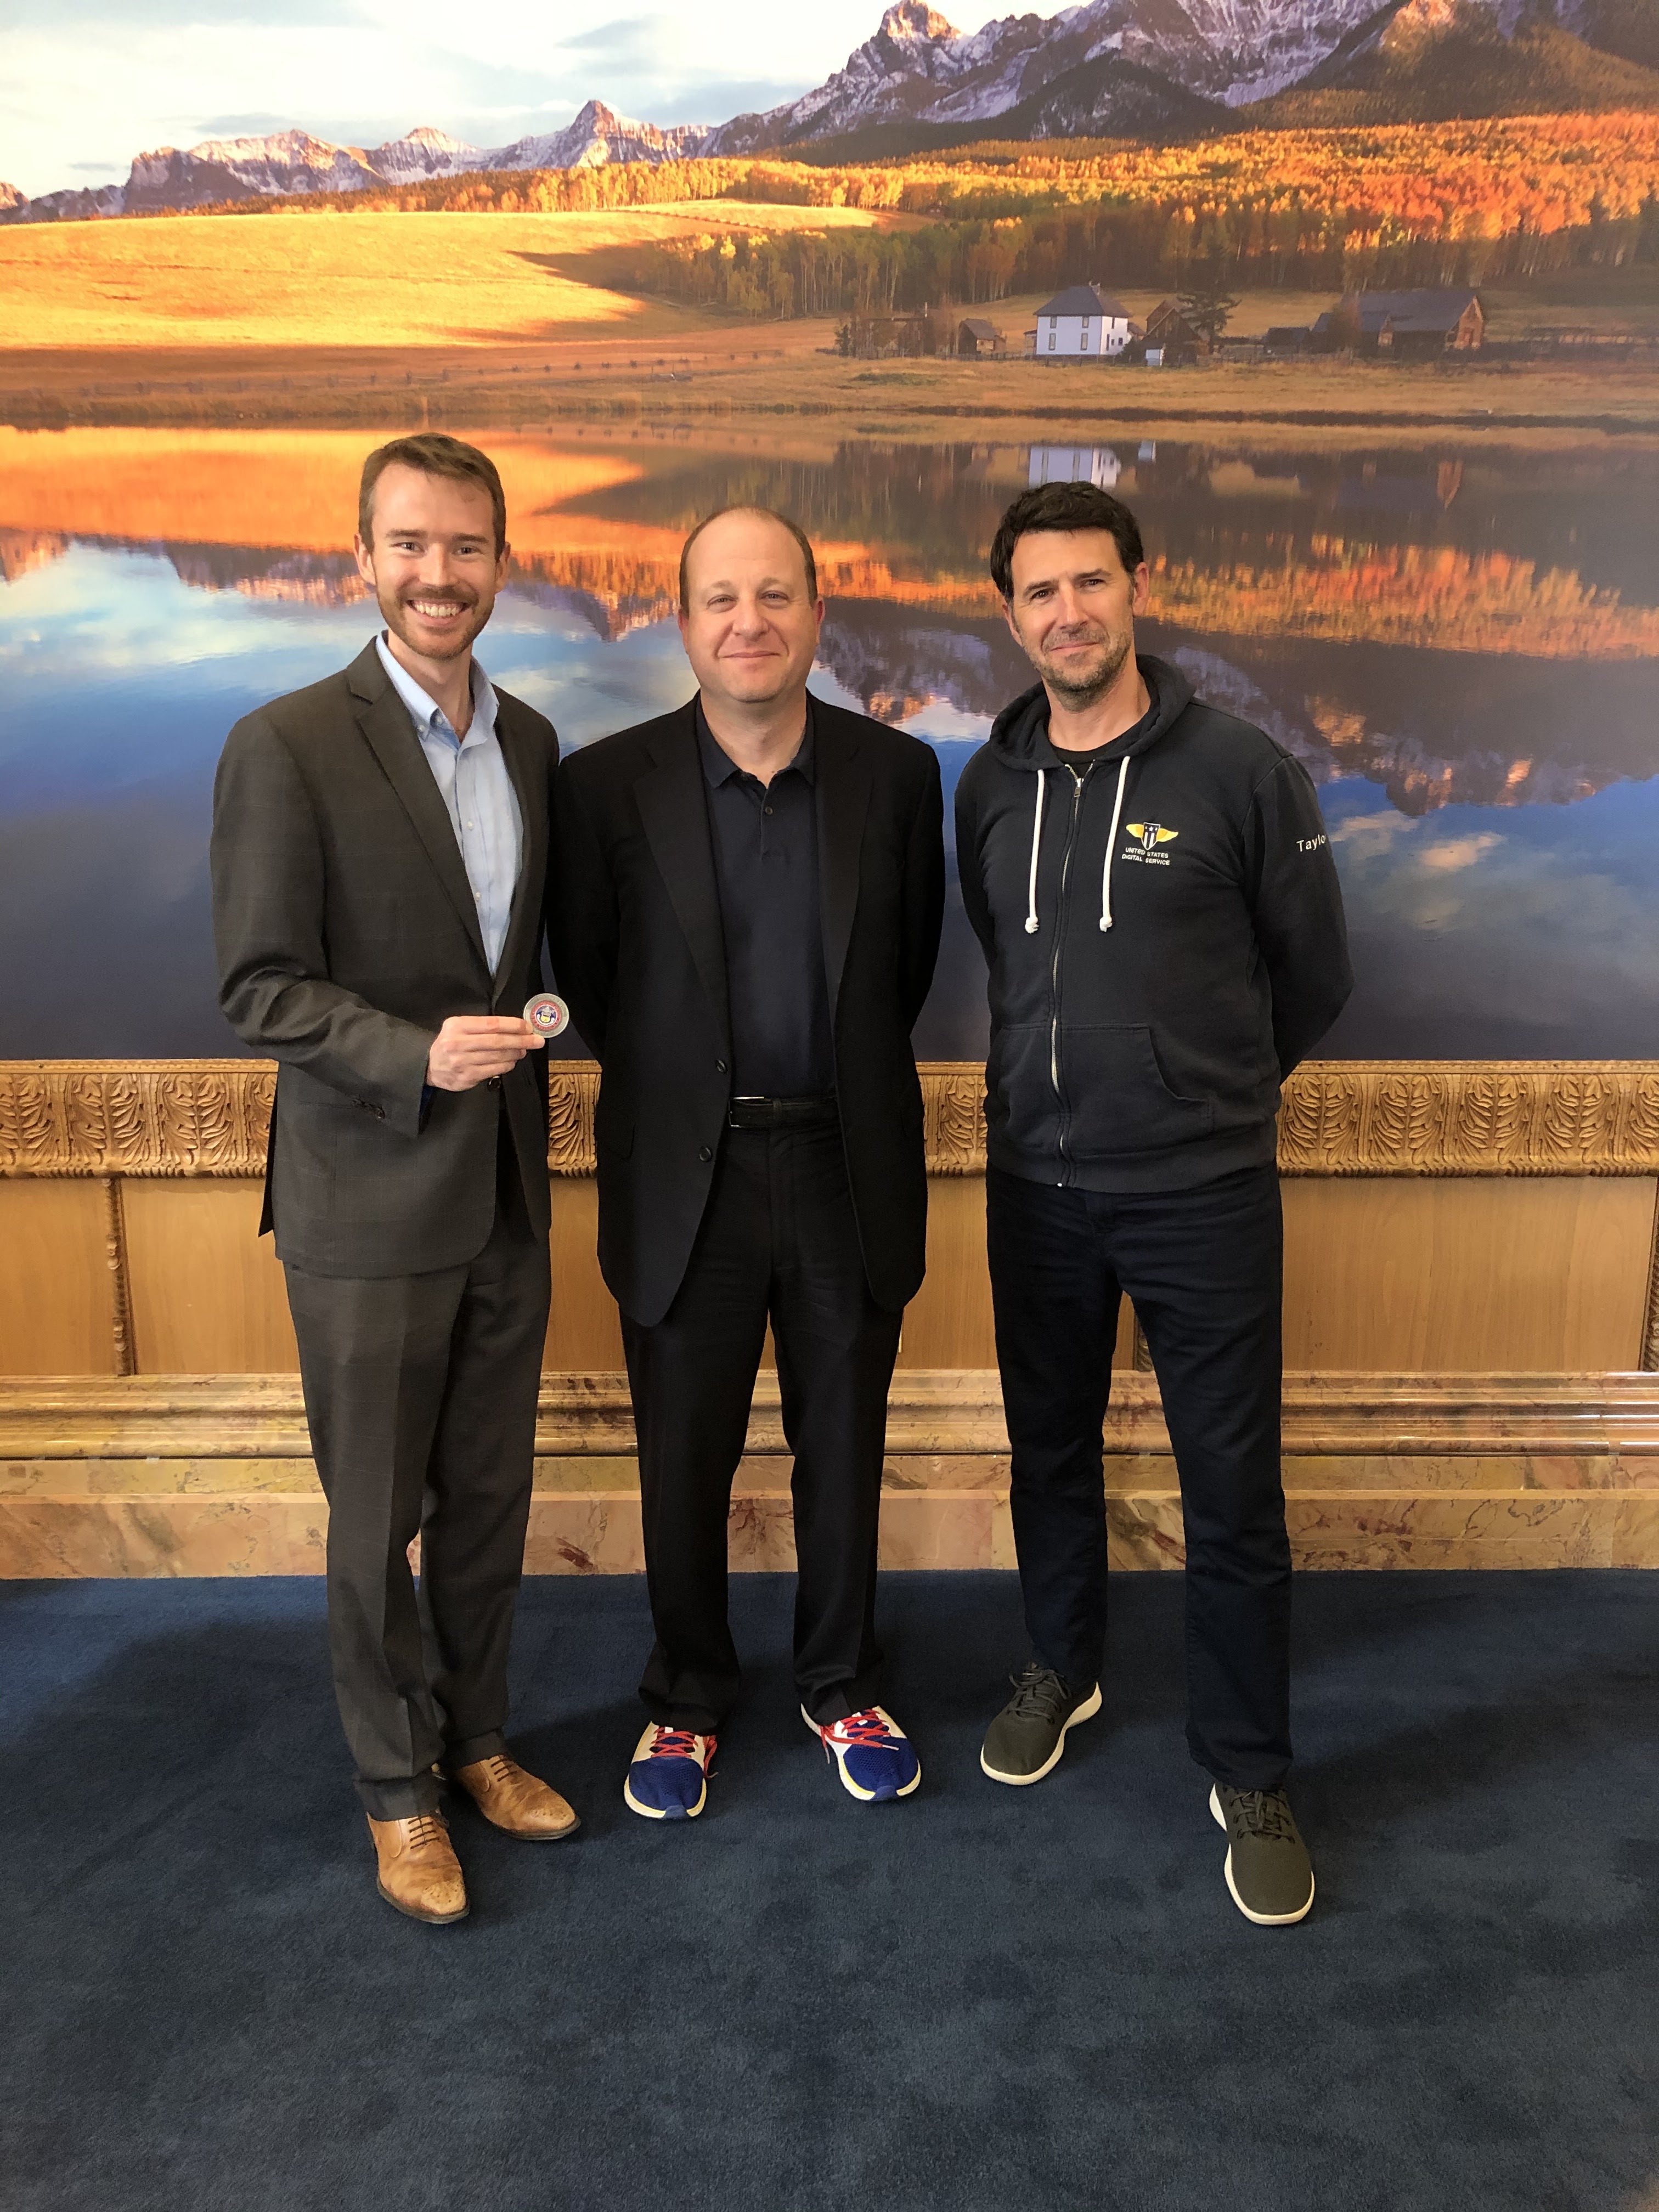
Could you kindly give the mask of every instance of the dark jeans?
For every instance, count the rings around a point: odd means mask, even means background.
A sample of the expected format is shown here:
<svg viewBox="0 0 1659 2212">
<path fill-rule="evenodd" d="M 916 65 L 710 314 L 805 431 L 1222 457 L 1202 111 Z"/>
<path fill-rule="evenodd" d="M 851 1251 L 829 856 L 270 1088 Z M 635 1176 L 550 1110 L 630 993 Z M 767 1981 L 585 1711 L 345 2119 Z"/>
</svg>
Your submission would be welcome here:
<svg viewBox="0 0 1659 2212">
<path fill-rule="evenodd" d="M 688 1273 L 664 1321 L 648 1328 L 623 1318 L 640 1455 L 646 1565 L 656 1639 L 640 1689 L 653 1720 L 705 1734 L 717 1731 L 739 1691 L 739 1666 L 727 1619 L 727 1516 L 769 1315 L 775 1344 L 785 1436 L 793 1455 L 792 1489 L 798 1572 L 794 1626 L 794 1674 L 803 1705 L 817 1721 L 839 1719 L 876 1701 L 880 1660 L 873 1620 L 878 1513 L 887 1394 L 896 1355 L 901 1316 L 877 1307 L 868 1290 L 838 1127 L 727 1131 Z"/>
<path fill-rule="evenodd" d="M 1102 1436 L 1121 1292 L 1130 1295 L 1152 1355 L 1181 1483 L 1186 1544 L 1186 1637 L 1189 1749 L 1211 1776 L 1237 1788 L 1275 1788 L 1291 1764 L 1288 1644 L 1291 1572 L 1280 1472 L 1282 1230 L 1277 1170 L 1269 1164 L 1186 1191 L 1120 1197 L 1028 1182 L 992 1167 L 987 1176 L 988 1248 L 999 1362 L 1012 1453 L 1012 1512 L 1028 1626 L 1036 1657 L 1082 1689 L 1097 1680 L 1104 1651 L 1107 1552 Z"/>
<path fill-rule="evenodd" d="M 507 1665 L 532 1490 L 536 1409 L 550 1299 L 549 1246 L 532 1229 L 516 1175 L 504 1167 L 492 1236 L 471 1264 L 404 1277 L 337 1279 L 285 1269 L 313 1453 L 330 1507 L 327 1573 L 330 1648 L 337 1698 L 364 1807 L 375 1819 L 403 1819 L 439 1803 L 434 1761 L 459 1765 L 501 1751 L 507 1710 Z M 422 1538 L 418 1593 L 405 1554 L 417 1532 Z M 503 1124 L 499 1139 L 510 1164 L 510 1138 Z"/>
</svg>

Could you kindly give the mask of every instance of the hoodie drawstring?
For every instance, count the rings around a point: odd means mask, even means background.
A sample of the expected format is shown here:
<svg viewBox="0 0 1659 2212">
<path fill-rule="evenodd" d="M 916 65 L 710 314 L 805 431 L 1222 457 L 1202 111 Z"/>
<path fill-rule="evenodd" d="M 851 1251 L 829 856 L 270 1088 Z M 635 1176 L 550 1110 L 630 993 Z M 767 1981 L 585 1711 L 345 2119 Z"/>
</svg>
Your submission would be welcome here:
<svg viewBox="0 0 1659 2212">
<path fill-rule="evenodd" d="M 1025 933 L 1036 934 L 1039 927 L 1036 904 L 1041 834 L 1046 792 L 1047 769 L 1039 769 L 1034 814 L 1028 894 L 1028 912 L 1024 925 Z"/>
<path fill-rule="evenodd" d="M 1110 873 L 1122 811 L 1130 757 L 1126 755 L 1120 764 L 1103 872 L 1102 911 L 1098 927 L 1103 933 L 1114 927 L 1110 895 Z M 1028 913 L 1024 925 L 1027 935 L 1038 932 L 1037 888 L 1041 836 L 1046 793 L 1047 769 L 1038 769 L 1028 889 Z"/>
<path fill-rule="evenodd" d="M 1113 927 L 1110 890 L 1110 874 L 1123 804 L 1129 757 L 1126 753 L 1120 767 L 1103 872 L 1102 910 L 1098 927 L 1103 933 Z"/>
</svg>

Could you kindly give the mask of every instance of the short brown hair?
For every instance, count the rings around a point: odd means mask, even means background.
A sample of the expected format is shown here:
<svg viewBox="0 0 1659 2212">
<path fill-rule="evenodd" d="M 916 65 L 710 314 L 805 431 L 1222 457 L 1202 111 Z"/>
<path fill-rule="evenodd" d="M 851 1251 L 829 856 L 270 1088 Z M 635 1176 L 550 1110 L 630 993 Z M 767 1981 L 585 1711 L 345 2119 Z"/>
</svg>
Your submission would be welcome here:
<svg viewBox="0 0 1659 2212">
<path fill-rule="evenodd" d="M 1054 482 L 1024 491 L 1010 505 L 1001 519 L 990 550 L 988 563 L 994 583 L 1005 602 L 1012 595 L 1012 563 L 1014 548 L 1021 536 L 1038 532 L 1073 532 L 1099 529 L 1112 536 L 1125 571 L 1132 576 L 1145 557 L 1142 538 L 1135 517 L 1125 503 L 1090 483 Z"/>
<path fill-rule="evenodd" d="M 816 559 L 808 536 L 794 520 L 775 509 L 741 501 L 722 507 L 700 520 L 684 542 L 679 559 L 678 579 L 679 607 L 683 614 L 689 611 L 688 556 L 692 547 L 708 526 L 731 514 L 748 514 L 769 519 L 781 525 L 793 538 L 801 554 L 809 597 L 815 601 L 819 597 Z"/>
<path fill-rule="evenodd" d="M 477 483 L 488 492 L 491 504 L 497 558 L 506 550 L 506 501 L 500 475 L 493 461 L 482 450 L 446 434 L 426 432 L 395 439 L 373 451 L 364 462 L 360 487 L 358 530 L 366 545 L 372 545 L 374 492 L 380 475 L 391 465 L 401 465 L 427 474 Z"/>
</svg>

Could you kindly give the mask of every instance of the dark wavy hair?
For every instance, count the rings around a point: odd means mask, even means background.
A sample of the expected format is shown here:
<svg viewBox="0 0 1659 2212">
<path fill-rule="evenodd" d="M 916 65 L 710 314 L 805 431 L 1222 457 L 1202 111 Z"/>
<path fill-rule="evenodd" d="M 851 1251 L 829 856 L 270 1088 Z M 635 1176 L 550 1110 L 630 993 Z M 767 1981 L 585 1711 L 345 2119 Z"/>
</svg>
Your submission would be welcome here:
<svg viewBox="0 0 1659 2212">
<path fill-rule="evenodd" d="M 1112 536 L 1126 571 L 1132 574 L 1145 559 L 1141 532 L 1131 510 L 1115 497 L 1091 483 L 1055 482 L 1028 489 L 1012 501 L 1001 517 L 989 554 L 989 574 L 1005 602 L 1012 598 L 1012 562 L 1015 545 L 1022 536 L 1040 532 L 1070 532 L 1101 529 Z"/>
</svg>

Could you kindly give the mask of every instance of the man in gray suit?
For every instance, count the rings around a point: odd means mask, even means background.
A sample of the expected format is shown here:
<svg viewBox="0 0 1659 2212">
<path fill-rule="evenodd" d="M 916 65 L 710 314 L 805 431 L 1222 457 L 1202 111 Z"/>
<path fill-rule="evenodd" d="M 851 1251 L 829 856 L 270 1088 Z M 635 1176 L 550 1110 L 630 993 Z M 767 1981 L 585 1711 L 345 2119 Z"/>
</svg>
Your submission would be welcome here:
<svg viewBox="0 0 1659 2212">
<path fill-rule="evenodd" d="M 279 1062 L 264 1216 L 285 1270 L 313 1452 L 330 1506 L 327 1569 L 331 1655 L 337 1696 L 377 1856 L 380 1894 L 411 1917 L 441 1924 L 465 1916 L 468 1896 L 439 1802 L 446 1774 L 509 1833 L 550 1841 L 578 1825 L 564 1799 L 506 1755 L 507 1661 L 529 1507 L 538 1378 L 550 1302 L 544 1066 L 521 1010 L 538 988 L 556 734 L 544 716 L 491 685 L 471 651 L 507 571 L 505 500 L 489 457 L 447 435 L 399 438 L 368 456 L 363 472 L 356 554 L 386 628 L 346 670 L 246 716 L 230 732 L 216 781 L 211 875 L 222 1007 L 246 1044 Z M 407 1552 L 422 1538 L 418 1593 Z"/>
</svg>

